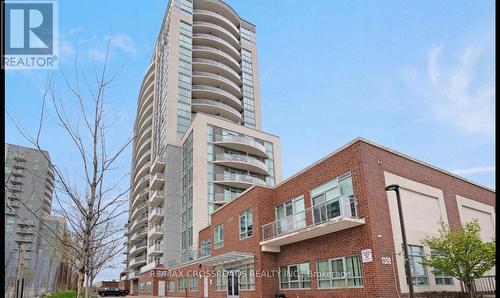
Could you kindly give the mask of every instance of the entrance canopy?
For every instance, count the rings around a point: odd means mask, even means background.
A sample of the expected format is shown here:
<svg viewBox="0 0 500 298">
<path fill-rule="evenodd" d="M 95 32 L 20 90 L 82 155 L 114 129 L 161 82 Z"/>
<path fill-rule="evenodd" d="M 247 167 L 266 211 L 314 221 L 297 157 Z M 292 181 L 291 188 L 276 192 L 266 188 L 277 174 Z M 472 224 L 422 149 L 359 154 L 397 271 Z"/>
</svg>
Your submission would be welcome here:
<svg viewBox="0 0 500 298">
<path fill-rule="evenodd" d="M 214 256 L 200 260 L 199 262 L 202 264 L 212 266 L 216 266 L 225 264 L 230 263 L 242 261 L 251 259 L 255 258 L 253 253 L 241 252 L 228 252 L 230 253 L 225 253 L 220 255 Z"/>
</svg>

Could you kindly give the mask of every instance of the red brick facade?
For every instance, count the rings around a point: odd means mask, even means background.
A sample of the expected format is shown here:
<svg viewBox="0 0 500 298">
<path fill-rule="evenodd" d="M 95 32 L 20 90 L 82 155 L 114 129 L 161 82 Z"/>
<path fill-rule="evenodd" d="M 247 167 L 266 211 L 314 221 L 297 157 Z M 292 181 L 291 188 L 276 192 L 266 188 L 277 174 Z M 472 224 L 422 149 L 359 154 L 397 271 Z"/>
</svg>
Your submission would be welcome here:
<svg viewBox="0 0 500 298">
<path fill-rule="evenodd" d="M 239 297 L 273 297 L 280 292 L 288 297 L 397 297 L 400 290 L 394 265 L 384 265 L 379 260 L 385 256 L 392 256 L 395 250 L 384 176 L 384 171 L 427 185 L 443 190 L 448 220 L 452 229 L 456 230 L 460 225 L 456 195 L 463 196 L 491 206 L 495 206 L 495 193 L 492 191 L 365 141 L 359 139 L 274 188 L 254 187 L 218 210 L 211 216 L 211 225 L 199 233 L 200 245 L 202 240 L 211 239 L 211 258 L 233 252 L 244 252 L 254 254 L 255 272 L 275 271 L 282 266 L 304 263 L 308 263 L 312 275 L 309 289 L 280 290 L 278 276 L 255 278 L 255 290 L 240 291 Z M 311 207 L 312 201 L 310 194 L 311 190 L 347 172 L 351 173 L 354 196 L 358 201 L 358 215 L 365 220 L 364 224 L 321 236 L 281 246 L 280 252 L 262 252 L 260 243 L 262 239 L 262 225 L 275 221 L 275 208 L 280 205 L 296 197 L 303 195 L 305 208 Z M 361 264 L 363 280 L 363 287 L 351 288 L 319 289 L 315 274 L 317 261 L 360 254 L 362 249 L 371 249 L 374 261 Z M 171 268 L 169 277 L 163 280 L 174 280 L 176 287 L 179 278 L 173 277 L 187 274 L 193 270 L 210 270 L 214 268 L 203 264 L 201 259 L 180 267 Z M 253 217 L 253 236 L 239 240 L 239 214 L 248 209 L 252 209 Z M 199 278 L 198 289 L 192 292 L 176 291 L 166 292 L 167 297 L 204 297 L 204 278 Z M 157 278 L 152 278 L 148 272 L 139 277 L 139 283 L 152 282 L 152 292 L 138 292 L 144 295 L 158 295 Z M 214 249 L 214 228 L 220 224 L 224 225 L 224 246 Z M 216 278 L 209 277 L 208 297 L 227 297 L 226 291 L 216 291 Z"/>
</svg>

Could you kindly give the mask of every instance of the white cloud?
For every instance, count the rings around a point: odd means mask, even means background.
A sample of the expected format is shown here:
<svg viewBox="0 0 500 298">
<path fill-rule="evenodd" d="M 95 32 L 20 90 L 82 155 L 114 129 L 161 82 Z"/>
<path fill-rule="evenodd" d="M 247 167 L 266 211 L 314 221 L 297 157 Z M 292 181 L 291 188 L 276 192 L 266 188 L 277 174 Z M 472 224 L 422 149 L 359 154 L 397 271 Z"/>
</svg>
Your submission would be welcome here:
<svg viewBox="0 0 500 298">
<path fill-rule="evenodd" d="M 126 34 L 122 33 L 120 33 L 115 35 L 109 36 L 106 37 L 106 41 L 109 37 L 111 46 L 112 46 L 128 54 L 134 54 L 138 53 L 134 45 L 132 38 Z"/>
<path fill-rule="evenodd" d="M 415 68 L 406 68 L 401 71 L 401 77 L 407 82 L 408 86 L 422 96 L 422 103 L 430 107 L 433 118 L 442 122 L 450 124 L 468 134 L 493 136 L 495 131 L 495 117 L 494 113 L 495 103 L 495 86 L 492 80 L 483 80 L 484 76 L 489 74 L 489 70 L 482 61 L 490 58 L 484 55 L 485 49 L 485 42 L 476 42 L 464 47 L 456 57 L 451 56 L 441 45 L 434 45 L 428 52 L 425 72 L 420 72 Z"/>
<path fill-rule="evenodd" d="M 468 174 L 476 174 L 491 173 L 495 173 L 496 170 L 494 166 L 483 166 L 481 167 L 475 167 L 460 169 L 451 170 L 451 172 L 457 174 L 461 175 Z"/>
<path fill-rule="evenodd" d="M 69 31 L 69 35 L 73 35 L 77 33 L 85 32 L 85 28 L 82 26 L 78 26 L 74 28 L 71 28 Z"/>
</svg>

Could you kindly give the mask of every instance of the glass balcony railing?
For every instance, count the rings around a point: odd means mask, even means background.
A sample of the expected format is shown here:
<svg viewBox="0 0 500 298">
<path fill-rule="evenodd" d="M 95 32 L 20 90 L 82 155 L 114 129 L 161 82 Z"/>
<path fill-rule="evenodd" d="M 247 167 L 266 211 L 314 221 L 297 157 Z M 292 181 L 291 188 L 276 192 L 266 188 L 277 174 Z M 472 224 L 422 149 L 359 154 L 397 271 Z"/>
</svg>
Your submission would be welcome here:
<svg viewBox="0 0 500 298">
<path fill-rule="evenodd" d="M 357 199 L 350 197 L 345 197 L 341 196 L 330 200 L 277 220 L 262 226 L 262 237 L 263 241 L 269 240 L 295 231 L 322 224 L 341 217 L 358 218 L 357 203 Z"/>
</svg>

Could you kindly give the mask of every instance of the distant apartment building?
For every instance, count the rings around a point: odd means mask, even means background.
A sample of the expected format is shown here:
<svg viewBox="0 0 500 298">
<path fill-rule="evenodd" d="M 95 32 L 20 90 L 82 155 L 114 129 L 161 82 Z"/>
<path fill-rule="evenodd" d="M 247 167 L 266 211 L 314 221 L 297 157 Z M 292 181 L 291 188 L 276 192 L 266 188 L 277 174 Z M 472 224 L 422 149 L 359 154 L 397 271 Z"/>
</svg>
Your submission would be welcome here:
<svg viewBox="0 0 500 298">
<path fill-rule="evenodd" d="M 59 217 L 51 216 L 52 198 L 54 187 L 54 172 L 48 160 L 49 155 L 46 151 L 42 153 L 35 149 L 9 144 L 5 144 L 5 261 L 5 268 L 6 296 L 10 295 L 15 287 L 18 263 L 22 246 L 26 251 L 24 262 L 25 290 L 37 294 L 38 290 L 54 288 L 58 285 L 53 280 L 57 274 L 63 274 L 57 272 L 62 259 L 40 236 L 46 233 L 47 227 L 41 224 L 40 220 L 59 231 L 62 237 L 66 232 L 65 220 Z M 61 283 L 65 277 L 60 276 Z M 67 270 L 69 274 L 73 270 Z"/>
<path fill-rule="evenodd" d="M 219 0 L 171 0 L 168 5 L 150 63 L 146 71 L 139 94 L 134 134 L 129 221 L 127 227 L 126 276 L 120 278 L 127 281 L 131 294 L 140 291 L 138 279 L 158 266 L 171 266 L 190 259 L 199 248 L 198 236 L 201 229 L 210 223 L 212 213 L 253 185 L 273 186 L 281 180 L 279 137 L 261 131 L 260 91 L 258 81 L 258 63 L 254 25 L 244 20 L 227 4 Z"/>
<path fill-rule="evenodd" d="M 415 292 L 446 291 L 461 291 L 462 284 L 456 279 L 423 266 L 420 262 L 422 255 L 432 253 L 420 242 L 424 237 L 438 234 L 441 219 L 455 232 L 464 223 L 477 219 L 481 227 L 481 237 L 488 242 L 495 238 L 496 193 L 492 190 L 436 167 L 364 139 L 358 138 L 275 186 L 254 185 L 212 213 L 210 224 L 200 230 L 198 237 L 198 250 L 191 258 L 176 265 L 157 268 L 152 274 L 139 276 L 139 295 L 178 297 L 226 297 L 233 298 L 256 297 L 276 297 L 280 293 L 287 297 L 402 297 L 409 295 L 403 261 L 401 231 L 395 194 L 384 189 L 387 185 L 398 184 L 400 188 L 404 221 L 410 254 L 410 263 Z M 495 288 L 494 279 L 477 282 L 477 290 L 487 286 L 490 290 Z"/>
</svg>

